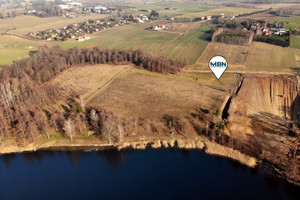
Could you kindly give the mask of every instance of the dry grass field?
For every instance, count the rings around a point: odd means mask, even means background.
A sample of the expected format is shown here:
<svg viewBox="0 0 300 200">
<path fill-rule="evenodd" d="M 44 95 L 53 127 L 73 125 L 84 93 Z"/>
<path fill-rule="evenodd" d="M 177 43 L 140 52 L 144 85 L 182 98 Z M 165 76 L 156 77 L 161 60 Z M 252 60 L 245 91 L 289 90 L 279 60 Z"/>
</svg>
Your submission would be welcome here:
<svg viewBox="0 0 300 200">
<path fill-rule="evenodd" d="M 197 69 L 207 70 L 208 68 L 208 63 L 210 59 L 214 56 L 218 55 L 223 56 L 226 58 L 229 64 L 230 70 L 239 70 L 245 68 L 245 63 L 249 50 L 249 46 L 244 46 L 227 44 L 223 43 L 209 43 L 206 48 L 205 50 L 200 57 L 193 67 L 193 69 Z"/>
<path fill-rule="evenodd" d="M 189 116 L 199 105 L 203 108 L 215 110 L 220 107 L 228 91 L 236 81 L 236 75 L 226 75 L 219 81 L 214 78 L 212 74 L 198 74 L 180 73 L 176 75 L 169 75 L 154 73 L 128 66 L 96 65 L 91 66 L 85 66 L 73 68 L 65 72 L 52 81 L 53 84 L 57 84 L 67 89 L 71 92 L 75 90 L 84 95 L 88 105 L 98 108 L 105 108 L 123 116 L 130 117 L 141 117 L 147 119 L 160 119 L 164 114 L 179 117 Z"/>
<path fill-rule="evenodd" d="M 278 46 L 260 42 L 253 42 L 250 46 L 232 45 L 220 43 L 210 43 L 204 51 L 203 53 L 195 64 L 188 67 L 189 70 L 194 70 L 205 71 L 209 70 L 208 67 L 208 62 L 212 57 L 216 55 L 220 55 L 224 56 L 227 60 L 229 64 L 227 71 L 262 72 L 293 72 L 295 68 L 300 67 L 299 57 L 300 53 L 300 49 L 290 48 L 286 48 Z"/>
<path fill-rule="evenodd" d="M 83 16 L 72 18 L 60 17 L 56 17 L 42 18 L 34 16 L 26 15 L 28 16 L 20 16 L 8 19 L 0 19 L 0 33 L 5 32 L 9 30 L 9 33 L 20 35 L 24 35 L 30 32 L 44 30 L 52 28 L 60 28 L 69 24 L 74 23 L 85 21 L 89 19 L 99 19 L 107 17 L 105 16 L 107 15 L 94 14 L 90 14 L 92 15 Z"/>
<path fill-rule="evenodd" d="M 82 66 L 74 67 L 66 71 L 61 75 L 54 79 L 52 83 L 56 84 L 61 87 L 66 88 L 71 92 L 78 92 L 86 98 L 84 99 L 91 98 L 92 93 L 93 95 L 97 90 L 101 90 L 113 80 L 120 75 L 126 72 L 130 66 L 125 66 L 127 65 L 122 66 L 106 65 L 89 65 L 87 66 Z"/>
</svg>

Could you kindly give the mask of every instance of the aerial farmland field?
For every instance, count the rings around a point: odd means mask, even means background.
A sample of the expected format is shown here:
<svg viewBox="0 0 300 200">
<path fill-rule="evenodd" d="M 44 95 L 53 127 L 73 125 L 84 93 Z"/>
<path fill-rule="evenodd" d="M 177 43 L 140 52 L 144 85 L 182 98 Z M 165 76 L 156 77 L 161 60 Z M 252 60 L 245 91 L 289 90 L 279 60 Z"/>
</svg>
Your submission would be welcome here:
<svg viewBox="0 0 300 200">
<path fill-rule="evenodd" d="M 183 17 L 192 18 L 199 17 L 205 15 L 223 13 L 226 15 L 236 15 L 244 13 L 249 13 L 254 11 L 261 10 L 258 8 L 254 8 L 232 7 L 227 7 L 219 5 L 204 5 L 197 2 L 155 2 L 153 3 L 143 4 L 137 3 L 139 4 L 133 4 L 134 8 L 135 6 L 137 10 L 157 10 L 160 14 L 161 16 L 176 17 Z M 146 14 L 144 13 L 146 12 L 136 11 L 132 11 L 128 8 L 126 11 L 139 14 L 140 13 Z"/>
<path fill-rule="evenodd" d="M 13 18 L 2 20 L 4 19 L 0 19 L 0 32 L 7 32 L 14 34 L 20 35 L 24 35 L 33 31 L 39 31 L 54 28 L 52 29 L 59 28 L 74 23 L 85 21 L 89 19 L 101 19 L 107 16 L 105 15 L 96 14 L 92 14 L 90 15 L 71 18 L 63 17 L 56 17 L 42 18 L 34 16 L 27 15 L 25 16 L 20 16 Z"/>
<path fill-rule="evenodd" d="M 0 200 L 23 199 L 63 200 L 74 199 L 155 199 L 159 200 L 192 199 L 299 199 L 300 193 L 300 9 L 299 0 L 84 0 L 0 0 L 0 191 Z"/>
<path fill-rule="evenodd" d="M 250 46 L 245 46 L 225 44 L 215 43 L 210 43 L 206 48 L 203 53 L 195 64 L 188 67 L 188 69 L 193 70 L 197 70 L 204 71 L 209 69 L 207 63 L 213 56 L 218 55 L 225 56 L 227 59 L 229 64 L 228 71 L 270 72 L 292 72 L 295 67 L 300 67 L 299 56 L 300 50 L 298 49 L 275 46 L 270 44 L 257 42 L 253 42 Z"/>
</svg>

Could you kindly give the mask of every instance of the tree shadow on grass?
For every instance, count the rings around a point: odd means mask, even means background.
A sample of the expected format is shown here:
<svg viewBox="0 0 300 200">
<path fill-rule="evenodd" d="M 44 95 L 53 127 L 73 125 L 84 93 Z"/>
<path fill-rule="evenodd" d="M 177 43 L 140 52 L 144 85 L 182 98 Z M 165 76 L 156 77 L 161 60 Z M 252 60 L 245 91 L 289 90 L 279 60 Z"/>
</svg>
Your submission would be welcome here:
<svg viewBox="0 0 300 200">
<path fill-rule="evenodd" d="M 293 73 L 294 73 L 298 76 L 300 76 L 300 68 L 298 67 L 293 67 L 295 68 L 291 68 Z"/>
<path fill-rule="evenodd" d="M 205 34 L 203 34 L 198 38 L 201 40 L 202 40 L 210 42 L 211 40 L 211 35 L 210 30 L 205 30 L 207 31 L 199 31 Z"/>
</svg>

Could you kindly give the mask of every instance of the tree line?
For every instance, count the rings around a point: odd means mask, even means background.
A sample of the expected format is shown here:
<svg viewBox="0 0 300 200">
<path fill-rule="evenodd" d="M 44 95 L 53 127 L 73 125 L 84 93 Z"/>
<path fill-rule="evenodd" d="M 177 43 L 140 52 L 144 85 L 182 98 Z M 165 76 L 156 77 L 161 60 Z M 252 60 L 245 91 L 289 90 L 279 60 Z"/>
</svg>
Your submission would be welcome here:
<svg viewBox="0 0 300 200">
<path fill-rule="evenodd" d="M 132 63 L 138 68 L 161 73 L 177 73 L 183 65 L 165 58 L 155 57 L 145 54 L 140 50 L 119 50 L 99 49 L 98 47 L 81 49 L 79 48 L 73 48 L 66 50 L 59 46 L 51 48 L 42 45 L 37 51 L 32 53 L 30 57 L 17 61 L 10 65 L 2 67 L 0 74 L 0 145 L 3 138 L 14 138 L 20 140 L 35 140 L 39 135 L 44 134 L 49 138 L 49 131 L 54 130 L 58 132 L 63 133 L 71 139 L 75 129 L 82 133 L 87 132 L 90 128 L 96 133 L 107 133 L 105 138 L 119 138 L 110 135 L 118 135 L 122 128 L 114 119 L 114 115 L 104 110 L 90 110 L 85 108 L 83 99 L 76 94 L 69 96 L 63 88 L 46 83 L 51 79 L 66 69 L 77 65 L 100 64 L 125 64 Z M 64 102 L 63 106 L 57 106 L 58 102 Z"/>
<path fill-rule="evenodd" d="M 288 47 L 290 44 L 290 36 L 287 34 L 282 36 L 274 35 L 270 36 L 258 35 L 255 37 L 254 38 L 255 41 L 258 41 L 267 43 L 280 46 L 284 47 Z"/>
</svg>

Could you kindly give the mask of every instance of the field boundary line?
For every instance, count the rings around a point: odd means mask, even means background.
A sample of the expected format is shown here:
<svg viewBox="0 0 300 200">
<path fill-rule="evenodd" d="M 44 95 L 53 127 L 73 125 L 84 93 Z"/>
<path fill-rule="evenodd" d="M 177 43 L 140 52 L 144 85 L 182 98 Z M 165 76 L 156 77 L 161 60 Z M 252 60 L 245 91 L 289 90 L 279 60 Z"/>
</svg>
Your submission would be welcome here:
<svg viewBox="0 0 300 200">
<path fill-rule="evenodd" d="M 295 75 L 295 74 L 288 72 L 260 72 L 244 71 L 226 71 L 223 73 L 239 74 L 258 74 L 275 75 Z M 203 74 L 212 73 L 212 71 L 206 70 L 208 71 L 202 70 L 203 71 L 195 70 L 185 70 L 185 69 L 180 72 L 184 73 L 188 73 Z"/>
<path fill-rule="evenodd" d="M 119 77 L 123 75 L 128 72 L 131 68 L 132 67 L 127 67 L 123 69 L 122 70 L 112 77 L 102 85 L 90 93 L 86 95 L 85 101 L 88 102 L 97 94 L 101 92 L 115 80 Z"/>
<path fill-rule="evenodd" d="M 169 43 L 173 43 L 174 42 L 180 38 L 182 37 L 182 35 L 178 35 L 177 37 L 169 41 L 168 41 L 154 53 L 154 56 L 157 56 L 162 49 L 166 47 Z"/>
</svg>

